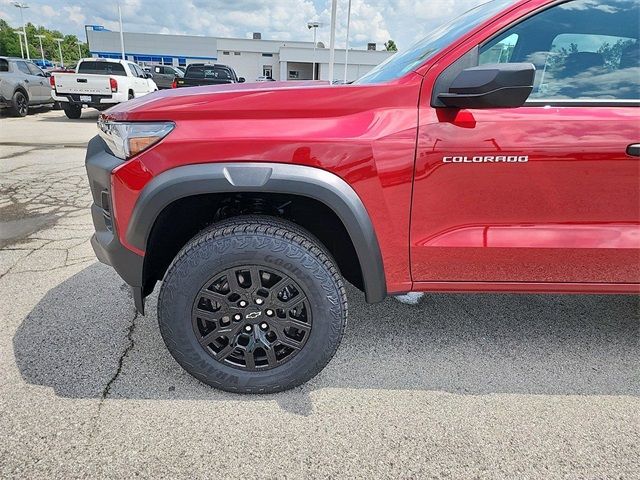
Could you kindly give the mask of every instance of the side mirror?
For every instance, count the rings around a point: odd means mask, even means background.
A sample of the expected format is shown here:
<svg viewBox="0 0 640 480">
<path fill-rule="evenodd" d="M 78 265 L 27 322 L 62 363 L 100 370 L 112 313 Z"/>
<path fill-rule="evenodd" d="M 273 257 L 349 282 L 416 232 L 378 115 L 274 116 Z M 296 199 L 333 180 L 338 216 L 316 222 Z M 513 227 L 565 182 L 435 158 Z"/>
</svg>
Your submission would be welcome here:
<svg viewBox="0 0 640 480">
<path fill-rule="evenodd" d="M 239 77 L 238 80 L 239 83 L 245 83 L 246 81 L 247 80 L 243 77 Z"/>
<path fill-rule="evenodd" d="M 522 106 L 527 100 L 533 89 L 535 74 L 535 66 L 530 63 L 506 63 L 502 64 L 488 64 L 465 69 L 451 83 L 448 93 L 440 93 L 437 98 L 448 107 L 463 108 L 513 108 Z"/>
<path fill-rule="evenodd" d="M 153 77 L 152 73 L 146 72 L 144 75 L 145 78 L 148 79 L 154 78 Z"/>
</svg>

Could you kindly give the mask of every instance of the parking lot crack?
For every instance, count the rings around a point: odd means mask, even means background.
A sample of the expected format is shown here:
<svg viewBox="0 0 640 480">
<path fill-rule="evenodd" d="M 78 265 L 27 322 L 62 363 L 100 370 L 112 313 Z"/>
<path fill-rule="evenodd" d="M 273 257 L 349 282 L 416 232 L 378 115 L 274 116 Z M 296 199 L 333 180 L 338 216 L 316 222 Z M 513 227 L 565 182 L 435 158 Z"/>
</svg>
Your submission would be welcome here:
<svg viewBox="0 0 640 480">
<path fill-rule="evenodd" d="M 126 339 L 127 343 L 118 360 L 117 369 L 106 384 L 102 391 L 100 402 L 98 409 L 99 412 L 104 402 L 108 397 L 114 384 L 118 379 L 122 371 L 123 365 L 125 360 L 133 348 L 135 343 L 133 336 L 136 328 L 136 321 L 138 317 L 138 312 L 136 311 L 133 316 L 127 331 Z"/>
</svg>

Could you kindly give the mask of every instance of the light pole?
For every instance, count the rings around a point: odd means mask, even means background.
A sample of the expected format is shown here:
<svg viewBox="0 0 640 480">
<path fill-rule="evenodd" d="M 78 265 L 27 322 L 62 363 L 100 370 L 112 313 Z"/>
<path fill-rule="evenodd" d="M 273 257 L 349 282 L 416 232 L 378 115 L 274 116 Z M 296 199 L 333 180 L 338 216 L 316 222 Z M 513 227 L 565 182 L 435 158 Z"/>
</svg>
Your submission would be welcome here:
<svg viewBox="0 0 640 480">
<path fill-rule="evenodd" d="M 83 59 L 82 58 L 82 56 L 80 43 L 79 40 L 77 43 L 79 56 L 79 60 Z"/>
<path fill-rule="evenodd" d="M 352 0 L 349 0 L 348 5 L 347 25 L 346 36 L 345 62 L 344 73 L 344 84 L 347 84 L 348 63 L 349 47 L 350 24 L 351 12 Z"/>
<path fill-rule="evenodd" d="M 316 69 L 317 37 L 317 30 L 320 26 L 320 22 L 308 22 L 307 25 L 308 29 L 313 29 L 313 44 L 314 42 L 313 49 L 313 70 L 312 79 L 316 81 Z"/>
<path fill-rule="evenodd" d="M 58 44 L 59 53 L 61 62 L 61 67 L 64 67 L 64 62 L 61 48 L 61 44 L 63 41 L 63 39 L 61 38 L 54 38 L 54 39 Z"/>
<path fill-rule="evenodd" d="M 27 4 L 18 2 L 14 2 L 13 5 L 18 8 L 20 9 L 21 14 L 21 18 L 23 26 L 23 31 L 25 43 L 25 48 L 28 61 L 29 59 L 30 61 L 30 56 L 27 38 L 26 29 L 26 28 L 23 15 L 23 10 L 30 7 Z"/>
<path fill-rule="evenodd" d="M 14 30 L 15 33 L 18 34 L 20 46 L 21 54 L 21 58 L 24 58 L 24 52 L 22 44 L 22 38 L 23 32 L 20 30 Z"/>
<path fill-rule="evenodd" d="M 44 35 L 39 34 L 34 36 L 39 39 L 39 43 L 41 52 L 41 56 L 43 64 L 43 69 L 45 66 L 45 59 L 43 50 L 42 39 L 43 38 L 46 36 Z"/>
<path fill-rule="evenodd" d="M 330 48 L 329 71 L 329 77 L 330 85 L 332 85 L 333 81 L 335 62 L 335 52 L 336 28 L 337 6 L 337 0 L 332 0 L 331 23 Z"/>
<path fill-rule="evenodd" d="M 120 4 L 118 3 L 119 24 L 120 28 L 120 34 L 121 50 L 121 54 L 122 60 L 126 60 L 125 55 L 124 39 L 123 34 L 123 30 L 122 17 Z"/>
</svg>

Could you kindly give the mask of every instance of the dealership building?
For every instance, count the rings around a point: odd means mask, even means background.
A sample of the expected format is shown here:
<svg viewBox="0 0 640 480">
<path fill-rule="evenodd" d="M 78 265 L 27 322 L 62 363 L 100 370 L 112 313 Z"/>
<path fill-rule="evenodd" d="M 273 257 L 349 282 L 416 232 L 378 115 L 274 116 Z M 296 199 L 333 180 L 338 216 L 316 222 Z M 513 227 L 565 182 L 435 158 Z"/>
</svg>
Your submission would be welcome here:
<svg viewBox="0 0 640 480">
<path fill-rule="evenodd" d="M 191 63 L 220 63 L 232 67 L 239 77 L 244 77 L 249 81 L 253 81 L 260 76 L 267 76 L 277 80 L 309 80 L 313 78 L 313 65 L 316 64 L 316 78 L 328 81 L 329 59 L 329 49 L 320 43 L 315 50 L 313 42 L 263 40 L 260 34 L 254 34 L 252 39 L 223 38 L 196 36 L 137 33 L 124 32 L 125 57 L 142 65 L 157 64 L 185 66 Z M 100 26 L 91 25 L 86 27 L 88 46 L 93 57 L 114 58 L 121 58 L 120 32 L 110 31 Z M 375 44 L 369 44 L 369 50 L 350 49 L 348 55 L 348 67 L 347 80 L 351 81 L 360 77 L 390 56 L 392 52 L 376 50 Z M 336 49 L 334 80 L 342 80 L 344 76 L 345 50 Z"/>
</svg>

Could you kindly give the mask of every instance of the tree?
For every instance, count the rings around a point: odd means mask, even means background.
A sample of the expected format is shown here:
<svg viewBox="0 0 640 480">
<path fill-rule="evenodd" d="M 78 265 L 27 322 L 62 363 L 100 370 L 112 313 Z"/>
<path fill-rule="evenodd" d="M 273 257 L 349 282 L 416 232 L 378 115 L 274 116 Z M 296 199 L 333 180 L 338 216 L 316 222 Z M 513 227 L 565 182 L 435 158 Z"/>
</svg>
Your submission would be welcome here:
<svg viewBox="0 0 640 480">
<path fill-rule="evenodd" d="M 389 41 L 384 44 L 385 46 L 386 51 L 390 51 L 397 52 L 398 50 L 396 43 L 395 44 L 394 40 L 390 39 Z"/>
<path fill-rule="evenodd" d="M 78 38 L 74 35 L 64 35 L 60 32 L 56 30 L 49 30 L 42 26 L 38 26 L 28 23 L 26 29 L 28 41 L 29 53 L 31 59 L 41 59 L 40 42 L 34 35 L 43 35 L 42 44 L 45 58 L 53 61 L 59 64 L 60 60 L 58 45 L 54 38 L 63 38 L 61 46 L 65 65 L 71 65 L 79 60 L 78 44 L 80 47 L 80 53 L 82 58 L 89 56 L 89 51 L 87 45 L 80 42 Z M 0 18 L 0 55 L 20 57 L 21 53 L 19 35 L 14 31 L 19 28 L 11 26 L 4 20 Z"/>
</svg>

